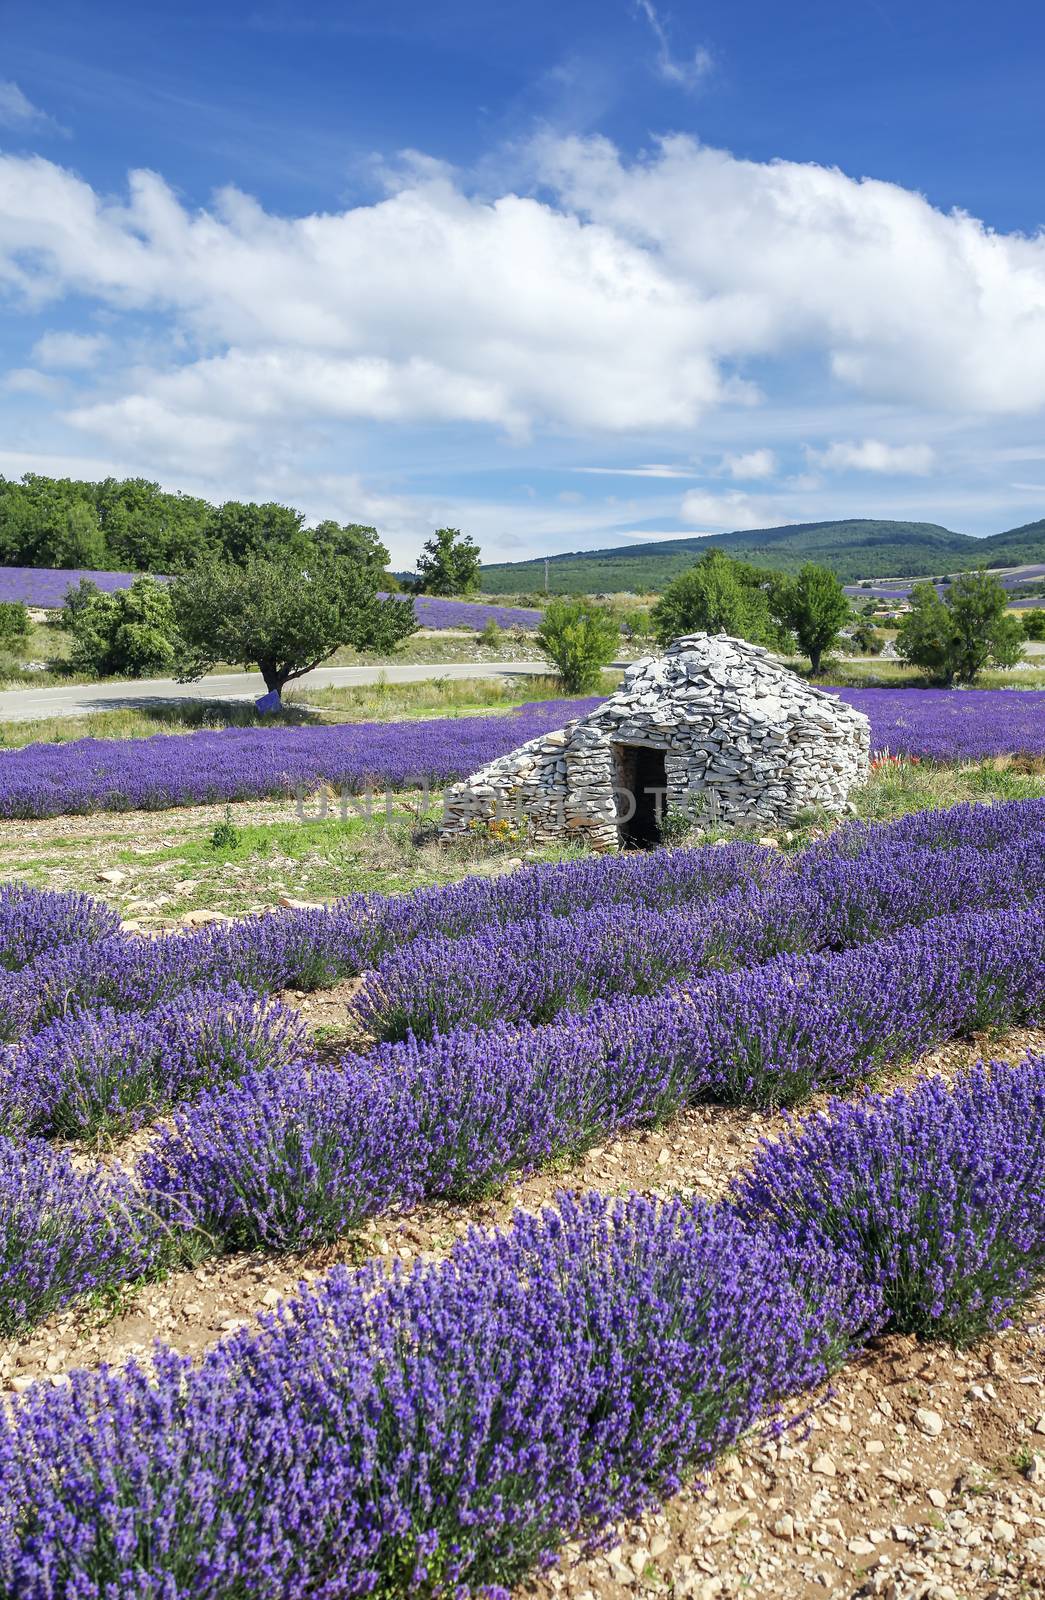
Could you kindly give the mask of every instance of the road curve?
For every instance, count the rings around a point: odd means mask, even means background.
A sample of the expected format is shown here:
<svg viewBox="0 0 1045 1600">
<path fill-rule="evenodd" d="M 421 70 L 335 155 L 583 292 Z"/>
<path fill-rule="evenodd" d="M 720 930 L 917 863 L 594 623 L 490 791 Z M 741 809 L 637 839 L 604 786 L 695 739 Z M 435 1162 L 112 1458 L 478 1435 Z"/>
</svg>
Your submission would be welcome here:
<svg viewBox="0 0 1045 1600">
<path fill-rule="evenodd" d="M 50 717 L 73 716 L 124 708 L 146 708 L 165 702 L 192 699 L 217 700 L 254 700 L 266 691 L 259 673 L 214 674 L 188 685 L 169 678 L 72 684 L 45 688 L 22 687 L 0 692 L 0 721 L 22 721 Z M 544 674 L 550 670 L 546 661 L 493 664 L 397 664 L 378 667 L 362 666 L 321 667 L 295 681 L 293 689 L 372 684 L 382 678 L 392 682 L 413 682 L 444 678 L 492 678 Z"/>
</svg>

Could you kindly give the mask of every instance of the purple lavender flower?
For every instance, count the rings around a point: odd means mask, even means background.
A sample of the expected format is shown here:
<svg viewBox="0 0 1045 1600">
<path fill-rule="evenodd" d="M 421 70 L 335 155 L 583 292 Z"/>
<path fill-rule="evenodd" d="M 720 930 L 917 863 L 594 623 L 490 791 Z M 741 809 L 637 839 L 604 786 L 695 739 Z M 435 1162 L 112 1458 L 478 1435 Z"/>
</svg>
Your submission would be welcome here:
<svg viewBox="0 0 1045 1600">
<path fill-rule="evenodd" d="M 286 1007 L 235 987 L 191 989 L 147 1012 L 120 1013 L 107 1006 L 61 1015 L 9 1053 L 0 1073 L 0 1124 L 8 1130 L 73 1139 L 124 1132 L 156 1117 L 172 1105 L 220 1084 L 235 1082 L 262 1068 L 285 1070 L 307 1056 L 305 1029 L 298 1015 Z"/>
<path fill-rule="evenodd" d="M 933 1078 L 886 1096 L 871 1096 L 854 1104 L 835 1102 L 780 1143 L 764 1145 L 754 1168 L 736 1187 L 737 1210 L 753 1225 L 780 1236 L 784 1251 L 813 1245 L 842 1250 L 867 1282 L 882 1290 L 892 1328 L 965 1345 L 1011 1320 L 1011 1312 L 1045 1282 L 1045 1058 L 1029 1058 L 1017 1065 L 996 1062 L 961 1073 L 951 1087 Z"/>
<path fill-rule="evenodd" d="M 66 944 L 91 942 L 119 933 L 119 915 L 103 902 L 77 892 L 40 891 L 18 883 L 0 884 L 0 967 L 16 972 L 41 955 Z"/>
<path fill-rule="evenodd" d="M 849 1281 L 843 1263 L 806 1252 L 784 1257 L 723 1208 L 589 1197 L 514 1220 L 500 1237 L 474 1233 L 445 1261 L 393 1279 L 341 1269 L 260 1328 L 235 1335 L 205 1357 L 199 1368 L 162 1351 L 151 1369 L 76 1374 L 67 1389 L 32 1389 L 0 1422 L 6 1491 L 0 1513 L 0 1582 L 18 1600 L 118 1592 L 126 1600 L 185 1595 L 197 1600 L 285 1595 L 474 1594 L 502 1597 L 571 1535 L 593 1540 L 611 1523 L 670 1492 L 789 1396 L 819 1383 L 880 1320 L 878 1297 Z"/>
<path fill-rule="evenodd" d="M 956 1034 L 1045 1018 L 1045 899 L 1030 908 L 942 918 L 852 951 L 780 958 L 748 971 L 709 975 L 683 993 L 605 1002 L 544 1027 L 465 1029 L 424 1042 L 412 1037 L 322 1071 L 291 1069 L 208 1095 L 180 1110 L 137 1170 L 150 1208 L 221 1243 L 286 1247 L 328 1239 L 382 1210 L 406 1208 L 421 1197 L 467 1198 L 560 1155 L 575 1153 L 617 1129 L 655 1124 L 699 1100 L 771 1108 L 798 1103 L 817 1090 L 845 1088 Z"/>
<path fill-rule="evenodd" d="M 7 1336 L 40 1319 L 80 1294 L 112 1288 L 143 1273 L 157 1255 L 158 1235 L 141 1208 L 137 1190 L 119 1169 L 83 1173 L 74 1169 L 67 1155 L 38 1140 L 13 1140 L 0 1136 L 0 1330 Z"/>
</svg>

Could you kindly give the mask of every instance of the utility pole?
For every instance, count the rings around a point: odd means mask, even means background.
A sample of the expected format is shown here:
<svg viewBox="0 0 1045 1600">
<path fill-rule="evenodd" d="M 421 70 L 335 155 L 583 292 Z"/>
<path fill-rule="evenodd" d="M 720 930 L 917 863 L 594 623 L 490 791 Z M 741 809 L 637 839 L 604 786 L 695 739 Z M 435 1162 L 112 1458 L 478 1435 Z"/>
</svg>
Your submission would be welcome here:
<svg viewBox="0 0 1045 1600">
<path fill-rule="evenodd" d="M 544 559 L 544 591 L 547 596 L 549 590 L 549 560 L 546 556 Z"/>
</svg>

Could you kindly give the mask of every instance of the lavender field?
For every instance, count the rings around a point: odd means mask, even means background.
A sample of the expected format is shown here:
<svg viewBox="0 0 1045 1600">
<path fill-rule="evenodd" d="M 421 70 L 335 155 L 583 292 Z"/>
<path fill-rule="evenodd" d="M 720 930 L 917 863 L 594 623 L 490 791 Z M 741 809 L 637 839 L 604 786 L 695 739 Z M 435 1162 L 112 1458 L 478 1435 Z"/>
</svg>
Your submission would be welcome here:
<svg viewBox="0 0 1045 1600">
<path fill-rule="evenodd" d="M 0 1407 L 0 1586 L 21 1600 L 111 1593 L 267 1600 L 274 1594 L 507 1595 L 569 1539 L 593 1538 L 667 1494 L 795 1397 L 814 1393 L 856 1358 L 873 1384 L 875 1350 L 892 1336 L 918 1336 L 920 1374 L 934 1343 L 969 1346 L 1008 1324 L 1045 1282 L 1045 1059 L 1034 1055 L 867 1093 L 868 1082 L 959 1035 L 1045 1023 L 1045 799 L 954 809 L 839 830 L 792 859 L 751 844 L 584 860 L 400 896 L 354 895 L 325 910 L 288 910 L 152 941 L 127 935 L 104 904 L 11 886 L 0 897 L 0 1332 L 20 1351 L 42 1320 L 186 1271 L 199 1291 L 199 1262 L 251 1250 L 254 1269 L 441 1206 L 480 1204 L 494 1188 L 642 1129 L 670 1130 L 693 1107 L 731 1107 L 773 1135 L 715 1199 L 567 1194 L 408 1266 L 329 1267 L 193 1359 L 169 1349 L 53 1383 L 54 1363 Z M 307 1031 L 276 992 L 318 990 L 365 973 L 352 1003 L 375 1030 L 335 1059 L 316 1056 Z M 425 1034 L 384 1025 L 429 995 L 445 1008 Z M 795 1126 L 765 1116 L 827 1091 L 826 1112 Z M 92 1141 L 135 1131 L 118 1160 L 91 1156 Z"/>
<path fill-rule="evenodd" d="M 57 745 L 35 744 L 0 754 L 0 817 L 41 817 L 109 810 L 152 809 L 289 795 L 327 783 L 352 794 L 365 789 L 441 785 L 467 775 L 542 732 L 551 731 L 599 702 L 591 698 L 526 704 L 507 715 L 313 727 L 232 729 L 126 740 L 79 740 Z M 974 760 L 1007 753 L 1045 756 L 1045 691 L 951 691 L 846 688 L 835 692 L 870 718 L 874 751 L 940 762 Z"/>
<path fill-rule="evenodd" d="M 89 580 L 106 593 L 129 587 L 138 574 L 77 569 L 31 568 L 0 566 L 0 601 L 21 601 L 31 606 L 51 609 L 61 607 L 68 590 L 83 580 Z M 491 621 L 505 628 L 535 629 L 541 621 L 541 612 L 533 609 L 442 599 L 431 596 L 416 596 L 414 600 L 415 613 L 420 626 L 434 630 L 457 629 L 482 629 Z"/>
</svg>

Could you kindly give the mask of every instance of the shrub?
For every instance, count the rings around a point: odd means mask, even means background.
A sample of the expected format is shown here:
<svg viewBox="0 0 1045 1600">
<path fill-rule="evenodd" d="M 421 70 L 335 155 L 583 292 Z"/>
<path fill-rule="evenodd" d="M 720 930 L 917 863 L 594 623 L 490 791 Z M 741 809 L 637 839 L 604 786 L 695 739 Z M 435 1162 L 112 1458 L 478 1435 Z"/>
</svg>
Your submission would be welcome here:
<svg viewBox="0 0 1045 1600">
<path fill-rule="evenodd" d="M 21 643 L 28 638 L 31 625 L 27 606 L 21 601 L 0 601 L 0 647 L 7 647 L 11 645 Z"/>
<path fill-rule="evenodd" d="M 151 1206 L 169 1224 L 207 1237 L 218 1250 L 265 1246 L 282 1250 L 331 1240 L 383 1211 L 408 1206 L 419 1198 L 418 1175 L 421 1165 L 412 1147 L 409 1123 L 396 1116 L 395 1107 L 403 1102 L 365 1066 L 357 1072 L 315 1067 L 311 1072 L 275 1070 L 245 1076 L 241 1085 L 204 1094 L 175 1115 L 173 1125 L 159 1135 L 139 1167 L 139 1180 Z"/>
<path fill-rule="evenodd" d="M 304 1028 L 296 1012 L 233 987 L 191 990 L 149 1012 L 120 1013 L 106 1006 L 57 1018 L 12 1053 L 0 1089 L 0 1120 L 29 1133 L 73 1139 L 124 1132 L 160 1114 L 175 1103 L 223 1083 L 237 1081 L 262 1068 L 285 1068 L 307 1055 Z"/>
<path fill-rule="evenodd" d="M 40 891 L 18 883 L 0 885 L 0 968 L 17 971 L 47 952 L 72 943 L 86 944 L 120 934 L 119 915 L 104 903 L 79 892 Z"/>
<path fill-rule="evenodd" d="M 135 678 L 173 668 L 177 652 L 177 632 L 169 589 L 150 577 L 139 577 L 126 589 L 83 596 L 67 607 L 72 635 L 71 662 L 78 671 L 99 675 L 121 674 Z"/>
<path fill-rule="evenodd" d="M 76 1171 L 67 1155 L 38 1140 L 13 1140 L 0 1136 L 0 1331 L 8 1336 L 41 1319 L 79 1294 L 112 1288 L 144 1272 L 156 1257 L 158 1237 L 143 1214 L 136 1191 L 118 1168 L 109 1173 Z"/>
<path fill-rule="evenodd" d="M 549 602 L 535 637 L 536 645 L 558 671 L 565 693 L 578 694 L 591 692 L 600 685 L 602 669 L 613 659 L 619 645 L 620 635 L 618 623 L 610 613 L 579 601 L 555 599 Z"/>
<path fill-rule="evenodd" d="M 937 1079 L 853 1105 L 837 1102 L 782 1143 L 764 1146 L 754 1169 L 736 1187 L 739 1213 L 751 1223 L 778 1231 L 784 1250 L 815 1245 L 842 1250 L 869 1284 L 880 1288 L 893 1329 L 965 1345 L 1009 1321 L 1011 1312 L 1045 1280 L 1045 1058 L 1012 1065 L 995 1063 L 962 1073 L 951 1089 Z"/>
</svg>

